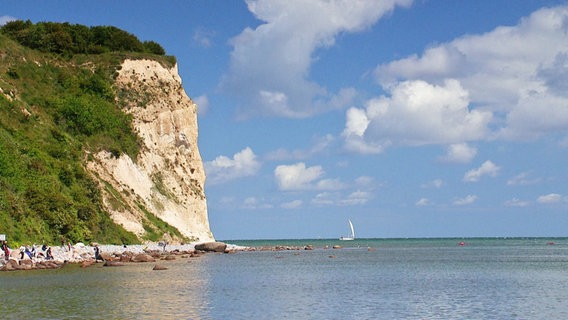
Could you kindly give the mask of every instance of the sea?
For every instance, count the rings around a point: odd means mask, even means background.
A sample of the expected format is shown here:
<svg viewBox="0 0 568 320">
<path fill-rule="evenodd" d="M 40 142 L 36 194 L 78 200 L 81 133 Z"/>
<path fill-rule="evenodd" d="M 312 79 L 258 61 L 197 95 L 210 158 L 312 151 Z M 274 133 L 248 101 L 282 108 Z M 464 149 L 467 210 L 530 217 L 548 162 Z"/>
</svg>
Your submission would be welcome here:
<svg viewBox="0 0 568 320">
<path fill-rule="evenodd" d="M 357 239 L 351 242 L 328 239 L 225 241 L 232 244 L 254 247 L 288 246 L 300 250 L 260 251 L 245 251 L 232 254 L 207 254 L 197 258 L 178 259 L 159 263 L 168 266 L 167 270 L 153 271 L 154 263 L 131 263 L 122 267 L 104 267 L 100 264 L 86 268 L 70 265 L 54 270 L 0 272 L 0 318 L 5 319 L 519 319 L 568 319 L 568 238 L 445 238 L 441 239 Z M 303 250 L 309 244 L 314 250 Z"/>
</svg>

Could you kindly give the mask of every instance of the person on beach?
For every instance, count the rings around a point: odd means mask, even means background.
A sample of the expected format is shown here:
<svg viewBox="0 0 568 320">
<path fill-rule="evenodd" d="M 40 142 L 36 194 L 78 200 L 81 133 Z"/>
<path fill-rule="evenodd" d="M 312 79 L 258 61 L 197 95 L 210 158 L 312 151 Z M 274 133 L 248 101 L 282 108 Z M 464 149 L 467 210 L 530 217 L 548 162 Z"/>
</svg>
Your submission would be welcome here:
<svg viewBox="0 0 568 320">
<path fill-rule="evenodd" d="M 33 257 L 32 252 L 31 252 L 29 247 L 30 246 L 26 245 L 24 251 L 24 252 L 31 260 Z"/>
<path fill-rule="evenodd" d="M 7 241 L 3 241 L 1 248 L 5 255 L 5 260 L 9 260 L 10 251 L 8 245 Z"/>
<path fill-rule="evenodd" d="M 53 260 L 54 258 L 52 254 L 52 252 L 51 247 L 48 247 L 46 253 L 46 260 Z"/>
<path fill-rule="evenodd" d="M 104 262 L 105 261 L 103 257 L 100 254 L 100 250 L 98 246 L 95 246 L 94 250 L 95 252 L 95 262 L 98 262 L 100 260 Z"/>
</svg>

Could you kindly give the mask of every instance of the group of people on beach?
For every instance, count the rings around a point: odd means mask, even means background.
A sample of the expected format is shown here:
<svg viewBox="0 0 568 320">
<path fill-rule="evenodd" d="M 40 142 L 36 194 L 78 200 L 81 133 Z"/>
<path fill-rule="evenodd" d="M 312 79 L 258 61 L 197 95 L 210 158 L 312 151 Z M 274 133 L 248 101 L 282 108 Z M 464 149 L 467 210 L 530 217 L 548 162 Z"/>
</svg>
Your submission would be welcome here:
<svg viewBox="0 0 568 320">
<path fill-rule="evenodd" d="M 27 256 L 29 259 L 38 258 L 43 258 L 46 260 L 53 260 L 54 258 L 52 252 L 51 247 L 46 245 L 45 244 L 41 246 L 41 250 L 36 250 L 36 243 L 30 246 L 28 245 L 20 247 L 20 251 L 19 256 L 20 259 L 25 259 Z M 11 252 L 12 252 L 8 245 L 8 243 L 5 239 L 2 243 L 1 248 L 2 252 L 4 255 L 5 260 L 9 260 Z"/>
</svg>

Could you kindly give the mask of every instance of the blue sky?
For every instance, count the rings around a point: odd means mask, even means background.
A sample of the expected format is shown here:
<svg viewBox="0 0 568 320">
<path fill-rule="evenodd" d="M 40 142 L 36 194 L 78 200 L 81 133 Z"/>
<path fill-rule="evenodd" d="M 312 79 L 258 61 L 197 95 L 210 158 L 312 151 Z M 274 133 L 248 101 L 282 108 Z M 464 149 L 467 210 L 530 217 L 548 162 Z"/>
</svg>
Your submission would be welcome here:
<svg viewBox="0 0 568 320">
<path fill-rule="evenodd" d="M 211 228 L 217 239 L 335 238 L 347 233 L 347 218 L 353 221 L 358 237 L 568 236 L 568 1 L 503 0 L 481 1 L 386 0 L 352 1 L 295 0 L 203 1 L 23 1 L 1 1 L 0 23 L 13 19 L 117 26 L 144 40 L 158 41 L 170 55 L 176 55 L 185 91 L 199 106 L 199 144 L 207 175 L 206 191 Z"/>
</svg>

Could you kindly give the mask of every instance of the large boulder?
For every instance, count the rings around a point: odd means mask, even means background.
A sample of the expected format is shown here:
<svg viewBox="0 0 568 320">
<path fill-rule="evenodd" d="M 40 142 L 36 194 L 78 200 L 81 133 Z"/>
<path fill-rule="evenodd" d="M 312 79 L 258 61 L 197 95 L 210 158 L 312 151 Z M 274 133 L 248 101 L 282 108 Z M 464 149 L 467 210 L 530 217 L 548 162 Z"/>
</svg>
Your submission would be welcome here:
<svg viewBox="0 0 568 320">
<path fill-rule="evenodd" d="M 113 259 L 113 258 L 112 254 L 111 254 L 107 252 L 100 252 L 99 254 L 105 261 L 109 261 Z"/>
<path fill-rule="evenodd" d="M 138 254 L 133 257 L 132 257 L 131 261 L 134 262 L 155 262 L 155 258 L 150 255 L 142 253 L 140 254 Z"/>
<path fill-rule="evenodd" d="M 226 248 L 227 248 L 227 244 L 222 242 L 207 242 L 205 243 L 196 244 L 195 246 L 195 250 L 197 250 L 209 252 L 225 252 Z"/>
</svg>

